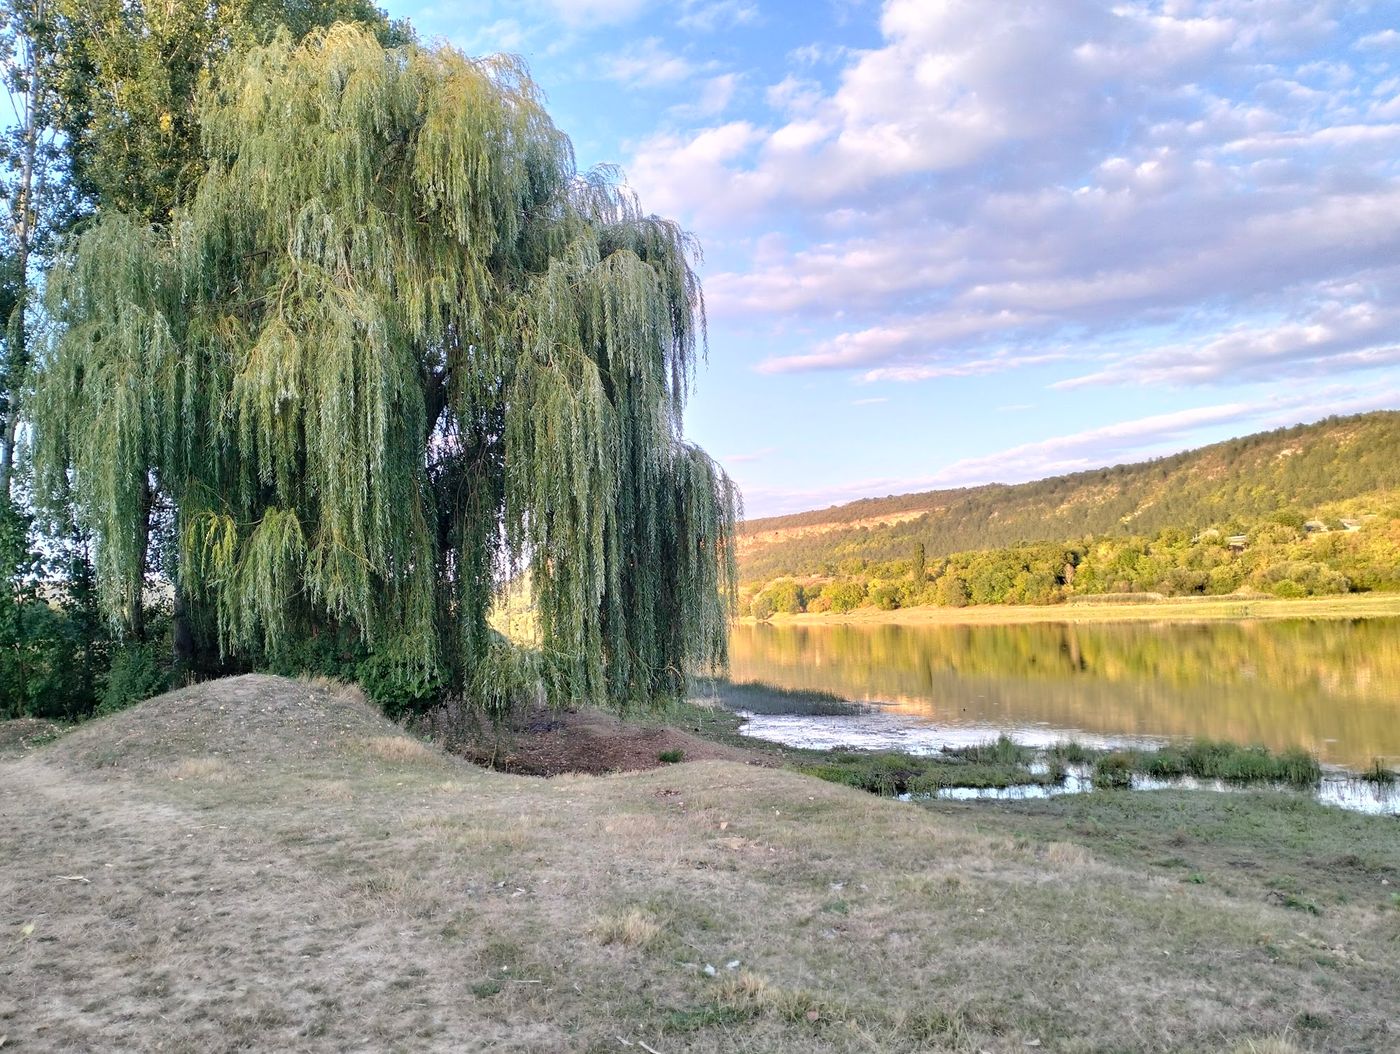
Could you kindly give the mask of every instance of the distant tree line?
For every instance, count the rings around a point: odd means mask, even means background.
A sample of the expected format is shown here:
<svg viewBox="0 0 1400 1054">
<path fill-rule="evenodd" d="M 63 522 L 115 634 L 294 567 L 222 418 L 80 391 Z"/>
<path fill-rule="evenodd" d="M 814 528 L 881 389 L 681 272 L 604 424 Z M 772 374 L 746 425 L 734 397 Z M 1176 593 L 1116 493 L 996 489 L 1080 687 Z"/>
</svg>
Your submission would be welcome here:
<svg viewBox="0 0 1400 1054">
<path fill-rule="evenodd" d="M 762 620 L 777 613 L 846 612 L 863 606 L 886 610 L 925 605 L 956 607 L 995 604 L 1057 605 L 1075 597 L 1216 596 L 1251 591 L 1278 597 L 1306 597 L 1362 591 L 1400 591 L 1400 506 L 1383 506 L 1383 511 L 1347 525 L 1338 518 L 1308 520 L 1297 509 L 1285 509 L 1248 527 L 1237 520 L 1193 534 L 1180 528 L 1166 528 L 1151 536 L 1100 536 L 1072 542 L 1039 542 L 961 552 L 930 560 L 917 542 L 907 558 L 883 561 L 849 557 L 808 576 L 784 576 L 764 582 L 746 582 L 741 590 L 741 610 Z"/>
</svg>

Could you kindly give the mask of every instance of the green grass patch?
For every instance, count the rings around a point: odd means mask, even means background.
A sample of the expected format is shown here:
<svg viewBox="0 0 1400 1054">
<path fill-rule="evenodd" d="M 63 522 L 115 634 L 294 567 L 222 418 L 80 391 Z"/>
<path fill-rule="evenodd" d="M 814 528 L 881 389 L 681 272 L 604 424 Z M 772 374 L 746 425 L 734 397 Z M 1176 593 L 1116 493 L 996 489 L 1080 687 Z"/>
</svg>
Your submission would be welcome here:
<svg viewBox="0 0 1400 1054">
<path fill-rule="evenodd" d="M 670 764 L 678 763 L 683 761 L 685 757 L 685 750 L 677 749 L 671 749 L 662 751 L 658 754 L 658 760 L 663 763 Z"/>
<path fill-rule="evenodd" d="M 886 752 L 836 752 L 819 763 L 798 765 L 798 770 L 810 775 L 884 796 L 904 794 L 929 795 L 946 788 L 1001 789 L 1018 786 L 1054 785 L 1064 781 L 1064 767 L 1052 764 L 1046 773 L 1033 773 L 1027 766 L 1032 754 L 1027 750 L 1024 761 L 968 760 L 961 756 L 926 757 Z M 975 751 L 984 748 L 971 748 L 974 759 L 980 757 Z M 989 752 L 986 756 L 995 759 L 995 752 Z"/>
</svg>

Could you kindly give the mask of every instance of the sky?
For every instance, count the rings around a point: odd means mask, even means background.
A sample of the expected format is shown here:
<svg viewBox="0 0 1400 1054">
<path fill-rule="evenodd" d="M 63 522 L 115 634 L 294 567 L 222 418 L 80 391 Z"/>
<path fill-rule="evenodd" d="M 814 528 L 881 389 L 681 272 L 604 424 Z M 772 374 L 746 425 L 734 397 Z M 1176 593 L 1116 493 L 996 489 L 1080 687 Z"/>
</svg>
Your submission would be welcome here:
<svg viewBox="0 0 1400 1054">
<path fill-rule="evenodd" d="M 995 481 L 1010 482 L 1155 457 L 1229 437 L 1338 414 L 1400 407 L 1400 1 L 1384 0 L 483 0 L 433 3 L 390 0 L 390 14 L 409 17 L 426 41 L 445 41 L 473 55 L 504 51 L 524 56 L 583 166 L 618 164 L 648 210 L 678 219 L 702 245 L 710 349 L 686 414 L 688 434 L 721 462 L 743 489 L 750 518 L 821 507 L 862 497 Z"/>
</svg>

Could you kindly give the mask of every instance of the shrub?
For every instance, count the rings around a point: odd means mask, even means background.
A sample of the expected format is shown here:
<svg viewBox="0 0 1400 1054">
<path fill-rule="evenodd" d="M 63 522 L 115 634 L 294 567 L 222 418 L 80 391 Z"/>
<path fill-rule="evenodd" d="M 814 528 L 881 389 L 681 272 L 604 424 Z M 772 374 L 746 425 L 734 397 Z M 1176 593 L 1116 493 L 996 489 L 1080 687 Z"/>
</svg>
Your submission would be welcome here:
<svg viewBox="0 0 1400 1054">
<path fill-rule="evenodd" d="M 803 588 L 790 578 L 780 580 L 774 583 L 764 593 L 776 612 L 787 614 L 797 614 L 803 611 L 805 598 Z"/>
<path fill-rule="evenodd" d="M 1131 788 L 1134 765 L 1134 758 L 1126 752 L 1114 752 L 1096 759 L 1092 775 L 1092 781 L 1095 787 L 1112 788 Z"/>
<path fill-rule="evenodd" d="M 946 574 L 938 580 L 935 592 L 935 602 L 942 606 L 961 607 L 968 605 L 970 598 L 970 592 L 966 581 L 960 576 L 953 574 Z"/>
<path fill-rule="evenodd" d="M 884 611 L 897 610 L 901 605 L 900 586 L 890 583 L 881 583 L 870 589 L 869 596 L 877 608 Z"/>
<path fill-rule="evenodd" d="M 683 762 L 686 753 L 680 749 L 669 749 L 658 753 L 658 759 L 661 763 L 672 764 Z"/>
<path fill-rule="evenodd" d="M 99 715 L 114 713 L 165 691 L 170 687 L 171 663 L 159 656 L 153 643 L 126 643 L 116 647 L 112 653 L 111 665 L 106 677 L 101 701 L 97 709 Z"/>
<path fill-rule="evenodd" d="M 866 601 L 866 587 L 863 582 L 852 580 L 848 580 L 832 584 L 825 589 L 823 595 L 829 598 L 832 610 L 839 613 L 848 612 L 858 607 Z"/>
<path fill-rule="evenodd" d="M 389 641 L 356 664 L 355 679 L 368 698 L 393 719 L 409 714 L 425 712 L 441 698 L 446 688 L 445 677 L 439 669 L 423 669 L 416 656 L 411 642 Z"/>
</svg>

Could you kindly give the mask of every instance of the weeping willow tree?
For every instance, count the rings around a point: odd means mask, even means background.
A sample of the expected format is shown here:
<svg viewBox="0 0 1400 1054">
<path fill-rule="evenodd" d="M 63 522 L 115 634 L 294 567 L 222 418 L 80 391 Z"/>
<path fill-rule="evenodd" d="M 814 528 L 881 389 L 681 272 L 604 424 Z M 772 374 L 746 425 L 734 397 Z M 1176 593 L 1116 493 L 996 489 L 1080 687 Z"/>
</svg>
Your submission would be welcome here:
<svg viewBox="0 0 1400 1054">
<path fill-rule="evenodd" d="M 36 465 L 51 481 L 69 480 L 96 539 L 100 591 L 114 617 L 139 611 L 155 508 L 167 510 L 178 595 L 211 610 L 225 654 L 275 654 L 300 635 L 349 626 L 402 684 L 445 684 L 491 700 L 510 677 L 486 620 L 493 597 L 512 574 L 531 581 L 539 626 L 538 670 L 552 696 L 651 701 L 683 691 L 688 671 L 724 662 L 737 492 L 722 470 L 682 436 L 681 413 L 703 335 L 703 306 L 689 239 L 673 222 L 645 214 L 611 171 L 577 172 L 568 139 L 551 123 L 525 70 L 512 58 L 470 59 L 449 48 L 383 47 L 367 30 L 340 24 L 294 45 L 284 38 L 250 52 L 201 103 L 206 171 L 190 201 L 160 227 L 118 213 L 102 214 L 51 273 L 46 290 L 53 333 L 43 354 L 35 401 Z"/>
</svg>

